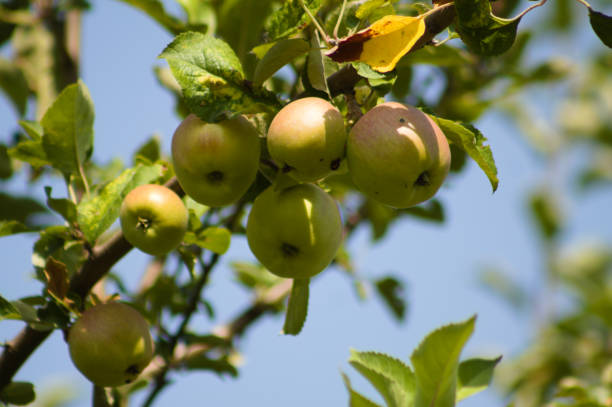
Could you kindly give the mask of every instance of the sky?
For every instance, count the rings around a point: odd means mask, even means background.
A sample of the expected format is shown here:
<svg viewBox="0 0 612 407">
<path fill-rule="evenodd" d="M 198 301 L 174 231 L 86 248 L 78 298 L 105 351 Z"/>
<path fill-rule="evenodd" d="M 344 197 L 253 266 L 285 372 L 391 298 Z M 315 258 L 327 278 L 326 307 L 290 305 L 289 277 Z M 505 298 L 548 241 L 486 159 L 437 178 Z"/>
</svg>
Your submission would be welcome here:
<svg viewBox="0 0 612 407">
<path fill-rule="evenodd" d="M 346 275 L 332 267 L 315 279 L 311 286 L 308 318 L 301 334 L 296 337 L 281 336 L 282 316 L 263 318 L 238 344 L 244 358 L 238 379 L 194 372 L 173 374 L 174 383 L 163 392 L 156 405 L 188 405 L 239 406 L 248 404 L 272 406 L 346 406 L 349 400 L 339 372 L 348 373 L 356 389 L 380 402 L 374 391 L 347 362 L 350 349 L 381 351 L 407 361 L 413 349 L 428 332 L 441 325 L 478 315 L 475 332 L 464 350 L 463 357 L 504 355 L 507 360 L 525 347 L 533 331 L 533 319 L 517 313 L 478 284 L 478 271 L 489 265 L 499 266 L 534 293 L 543 286 L 539 242 L 528 220 L 525 196 L 545 178 L 545 162 L 530 148 L 515 126 L 499 113 L 490 112 L 475 124 L 489 140 L 501 179 L 498 191 L 492 194 L 487 178 L 472 161 L 461 174 L 451 176 L 437 195 L 446 208 L 446 222 L 440 226 L 407 218 L 395 223 L 384 240 L 373 245 L 368 227 L 359 228 L 349 244 L 361 277 L 374 280 L 391 272 L 405 281 L 409 306 L 406 322 L 397 323 L 375 296 L 360 302 Z M 118 155 L 128 164 L 135 149 L 153 133 L 160 135 L 164 152 L 169 153 L 172 133 L 180 121 L 173 111 L 174 98 L 157 84 L 151 67 L 164 64 L 156 57 L 173 38 L 143 15 L 118 1 L 97 2 L 83 20 L 82 77 L 90 91 L 96 111 L 94 160 L 103 163 Z M 33 381 L 42 393 L 58 385 L 75 392 L 75 406 L 89 403 L 89 384 L 71 364 L 61 333 L 57 332 L 30 358 L 15 379 Z M 255 260 L 243 238 L 235 238 L 221 265 L 213 273 L 204 296 L 216 306 L 217 320 L 211 321 L 201 314 L 193 320 L 192 328 L 205 332 L 235 315 L 251 301 L 245 291 L 234 282 L 228 264 L 231 260 Z M 609 211 L 612 193 L 599 190 L 582 197 L 572 196 L 562 203 L 571 215 L 564 243 L 568 244 L 596 237 L 612 245 L 612 219 L 600 215 Z M 5 261 L 0 273 L 0 295 L 11 300 L 41 292 L 41 284 L 32 279 L 31 256 L 33 236 L 19 235 L 0 239 L 0 255 Z M 137 283 L 148 257 L 134 250 L 113 268 L 131 284 Z M 27 187 L 20 176 L 8 182 L 0 182 L 0 190 L 43 197 L 46 182 L 62 192 L 61 185 L 55 179 Z M 0 140 L 6 141 L 16 126 L 16 113 L 4 99 L 0 99 Z M 495 390 L 488 390 L 459 404 L 466 407 L 504 406 Z M 3 321 L 0 325 L 0 341 L 9 340 L 22 326 L 21 322 Z M 584 158 L 579 153 L 564 157 L 563 168 L 568 172 Z M 540 59 L 558 51 L 559 41 L 551 40 L 545 51 L 533 56 Z M 584 32 L 590 48 L 598 46 L 593 34 Z M 569 58 L 585 50 L 578 47 L 569 47 Z M 133 405 L 140 405 L 136 396 Z M 536 93 L 535 98 L 547 98 Z"/>
</svg>

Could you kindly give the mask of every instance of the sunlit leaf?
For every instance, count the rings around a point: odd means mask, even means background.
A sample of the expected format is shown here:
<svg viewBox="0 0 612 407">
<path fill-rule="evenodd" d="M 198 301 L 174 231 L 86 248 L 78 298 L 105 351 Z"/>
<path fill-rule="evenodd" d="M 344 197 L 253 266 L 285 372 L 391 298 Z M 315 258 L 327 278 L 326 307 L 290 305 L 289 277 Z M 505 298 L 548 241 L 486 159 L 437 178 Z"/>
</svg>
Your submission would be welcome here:
<svg viewBox="0 0 612 407">
<path fill-rule="evenodd" d="M 289 63 L 294 59 L 306 53 L 310 48 L 308 42 L 302 39 L 295 38 L 277 41 L 265 54 L 261 60 L 257 64 L 253 78 L 254 85 L 260 85 L 267 79 L 285 65 Z"/>
<path fill-rule="evenodd" d="M 323 2 L 322 0 L 285 0 L 279 9 L 272 14 L 266 26 L 266 30 L 268 33 L 270 40 L 275 40 L 287 37 L 303 29 L 311 23 L 311 20 L 301 5 L 302 1 L 312 14 L 316 15 Z"/>
<path fill-rule="evenodd" d="M 303 326 L 307 317 L 310 279 L 294 279 L 293 282 L 288 304 L 284 325 L 282 333 L 288 335 L 298 335 Z"/>
<path fill-rule="evenodd" d="M 481 392 L 489 386 L 492 378 L 494 369 L 501 359 L 501 356 L 491 359 L 486 359 L 476 358 L 463 361 L 459 364 L 458 372 L 457 395 L 457 401 L 461 400 Z"/>
<path fill-rule="evenodd" d="M 231 233 L 228 229 L 221 227 L 209 227 L 197 233 L 189 232 L 185 235 L 184 241 L 188 244 L 194 244 L 218 254 L 224 254 L 229 249 L 231 237 Z"/>
<path fill-rule="evenodd" d="M 133 7 L 138 9 L 145 13 L 170 32 L 175 35 L 186 29 L 185 25 L 177 18 L 167 13 L 162 2 L 159 0 L 119 0 L 130 5 Z"/>
</svg>

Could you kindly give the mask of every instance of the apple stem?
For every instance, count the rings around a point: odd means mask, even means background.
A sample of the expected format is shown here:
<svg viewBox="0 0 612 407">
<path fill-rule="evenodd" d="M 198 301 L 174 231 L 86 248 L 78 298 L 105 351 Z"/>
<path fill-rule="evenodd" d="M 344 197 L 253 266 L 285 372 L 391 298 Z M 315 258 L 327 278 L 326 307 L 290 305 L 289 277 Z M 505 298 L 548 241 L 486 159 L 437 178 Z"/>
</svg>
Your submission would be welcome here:
<svg viewBox="0 0 612 407">
<path fill-rule="evenodd" d="M 136 228 L 139 229 L 147 230 L 151 225 L 151 221 L 149 219 L 141 217 L 138 217 Z"/>
</svg>

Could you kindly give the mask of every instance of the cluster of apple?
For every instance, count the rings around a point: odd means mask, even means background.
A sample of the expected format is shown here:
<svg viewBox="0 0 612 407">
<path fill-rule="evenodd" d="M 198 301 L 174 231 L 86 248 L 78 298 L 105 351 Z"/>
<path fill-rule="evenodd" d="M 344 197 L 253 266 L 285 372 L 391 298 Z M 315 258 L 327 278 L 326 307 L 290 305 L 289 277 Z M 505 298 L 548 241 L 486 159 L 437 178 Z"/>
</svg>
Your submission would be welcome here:
<svg viewBox="0 0 612 407">
<path fill-rule="evenodd" d="M 357 188 L 368 197 L 397 208 L 410 207 L 431 198 L 443 183 L 450 166 L 450 149 L 445 136 L 433 120 L 416 108 L 393 102 L 381 103 L 361 117 L 347 135 L 343 115 L 331 104 L 322 98 L 308 97 L 288 103 L 273 119 L 269 126 L 266 140 L 268 152 L 281 173 L 285 173 L 295 181 L 285 185 L 274 183 L 254 199 L 247 221 L 246 233 L 249 246 L 254 255 L 271 272 L 284 278 L 307 279 L 324 270 L 334 258 L 343 238 L 342 220 L 338 206 L 332 197 L 315 183 L 334 173 L 345 158 L 353 181 Z M 192 113 L 177 127 L 172 140 L 172 157 L 177 180 L 187 195 L 205 205 L 215 207 L 231 204 L 240 199 L 255 180 L 260 164 L 260 140 L 256 128 L 242 115 L 217 123 L 205 123 Z M 146 321 L 138 312 L 126 305 L 117 302 L 98 305 L 86 311 L 70 330 L 68 339 L 72 358 L 79 370 L 93 382 L 102 386 L 116 386 L 132 381 L 153 357 L 153 347 Z M 121 227 L 126 240 L 144 252 L 154 255 L 164 255 L 180 244 L 187 230 L 188 212 L 182 201 L 172 190 L 160 185 L 143 185 L 134 189 L 125 197 L 120 210 Z"/>
</svg>

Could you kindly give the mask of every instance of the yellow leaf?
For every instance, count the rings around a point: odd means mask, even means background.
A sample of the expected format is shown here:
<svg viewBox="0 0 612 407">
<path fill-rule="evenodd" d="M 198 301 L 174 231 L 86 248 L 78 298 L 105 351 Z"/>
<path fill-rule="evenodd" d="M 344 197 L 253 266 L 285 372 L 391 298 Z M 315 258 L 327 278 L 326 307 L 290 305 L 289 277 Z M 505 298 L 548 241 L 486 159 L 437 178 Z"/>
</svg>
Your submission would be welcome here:
<svg viewBox="0 0 612 407">
<path fill-rule="evenodd" d="M 340 40 L 336 46 L 329 51 L 326 55 L 336 62 L 359 61 L 365 62 L 375 70 L 381 72 L 387 72 L 393 70 L 399 59 L 409 51 L 424 33 L 426 28 L 424 15 L 412 17 L 393 15 L 389 15 L 382 18 L 367 28 Z"/>
</svg>

